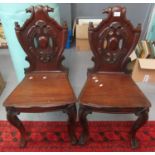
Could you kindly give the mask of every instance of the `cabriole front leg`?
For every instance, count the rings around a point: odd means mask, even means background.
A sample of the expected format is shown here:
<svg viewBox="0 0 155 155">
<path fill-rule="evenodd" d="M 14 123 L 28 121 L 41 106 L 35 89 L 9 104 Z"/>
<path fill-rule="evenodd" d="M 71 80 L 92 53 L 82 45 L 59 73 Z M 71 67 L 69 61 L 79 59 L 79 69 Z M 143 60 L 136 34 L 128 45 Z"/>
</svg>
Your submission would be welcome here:
<svg viewBox="0 0 155 155">
<path fill-rule="evenodd" d="M 79 120 L 82 127 L 82 132 L 79 140 L 79 144 L 83 145 L 84 144 L 88 141 L 89 137 L 89 129 L 87 119 L 87 115 L 91 113 L 93 113 L 88 108 L 82 105 L 80 105 L 79 114 Z"/>
<path fill-rule="evenodd" d="M 140 128 L 146 123 L 148 119 L 148 115 L 149 109 L 144 109 L 135 114 L 138 116 L 138 117 L 134 124 L 133 125 L 130 132 L 131 138 L 131 145 L 133 149 L 138 147 L 139 146 L 138 142 L 136 138 L 136 134 L 139 128 Z"/>
<path fill-rule="evenodd" d="M 65 111 L 68 115 L 68 132 L 71 142 L 73 145 L 76 144 L 77 144 L 77 140 L 75 128 L 76 128 L 76 120 L 77 114 L 76 105 L 74 104 L 70 105 L 65 109 Z"/>
<path fill-rule="evenodd" d="M 22 123 L 18 118 L 17 115 L 21 114 L 20 113 L 15 111 L 15 109 L 13 108 L 6 108 L 7 114 L 7 119 L 10 123 L 11 124 L 19 130 L 21 136 L 20 141 L 20 147 L 25 147 L 27 143 L 26 138 L 26 132 L 24 127 Z"/>
</svg>

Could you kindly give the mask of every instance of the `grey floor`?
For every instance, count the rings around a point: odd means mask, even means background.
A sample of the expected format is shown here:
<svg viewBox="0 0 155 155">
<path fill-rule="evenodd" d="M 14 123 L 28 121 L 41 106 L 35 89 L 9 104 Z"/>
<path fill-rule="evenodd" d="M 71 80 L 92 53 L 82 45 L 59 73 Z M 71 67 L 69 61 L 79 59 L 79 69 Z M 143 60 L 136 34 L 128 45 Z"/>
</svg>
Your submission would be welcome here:
<svg viewBox="0 0 155 155">
<path fill-rule="evenodd" d="M 66 58 L 64 62 L 64 65 L 69 68 L 69 77 L 76 96 L 78 96 L 86 80 L 86 76 L 87 68 L 93 66 L 93 64 L 91 61 L 91 56 L 92 56 L 91 52 L 79 52 L 77 51 L 73 48 L 65 50 L 64 54 Z M 0 49 L 0 71 L 2 74 L 7 84 L 5 89 L 0 97 L 0 120 L 6 120 L 6 114 L 5 110 L 3 106 L 3 102 L 5 99 L 18 83 L 17 79 L 11 60 L 8 50 L 4 50 Z M 32 120 L 39 121 L 43 120 L 48 121 L 65 121 L 67 118 L 66 114 L 64 114 L 61 112 L 52 112 L 50 113 L 41 113 L 33 114 L 21 113 L 19 117 L 23 120 Z M 155 84 L 141 83 L 137 83 L 140 88 L 148 98 L 152 104 L 150 111 L 149 119 L 151 120 L 155 120 Z M 94 114 L 88 116 L 89 121 L 90 120 L 99 120 L 116 121 L 120 120 L 122 121 L 129 120 L 133 120 L 137 118 L 134 115 L 130 114 L 123 115 L 119 114 L 120 115 L 110 114 L 106 114 L 92 113 Z M 77 102 L 77 106 L 78 108 L 78 104 Z"/>
</svg>

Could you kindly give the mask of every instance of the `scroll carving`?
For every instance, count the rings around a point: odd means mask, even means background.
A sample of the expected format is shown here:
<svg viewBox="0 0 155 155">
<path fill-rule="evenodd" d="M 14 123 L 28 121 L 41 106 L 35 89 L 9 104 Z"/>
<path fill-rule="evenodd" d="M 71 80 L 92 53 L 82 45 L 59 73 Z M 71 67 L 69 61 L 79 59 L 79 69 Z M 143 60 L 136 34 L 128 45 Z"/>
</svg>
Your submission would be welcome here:
<svg viewBox="0 0 155 155">
<path fill-rule="evenodd" d="M 67 28 L 65 24 L 62 28 L 55 20 L 50 17 L 49 18 L 48 12 L 54 11 L 53 9 L 48 7 L 49 6 L 36 6 L 34 7 L 30 7 L 30 8 L 26 10 L 26 12 L 31 13 L 31 17 L 26 21 L 22 27 L 20 27 L 18 23 L 15 23 L 15 28 L 18 39 L 20 43 L 27 55 L 27 56 L 26 60 L 30 62 L 30 67 L 26 70 L 27 72 L 36 71 L 49 70 L 47 71 L 58 70 L 63 70 L 63 65 L 62 67 L 61 62 L 63 58 L 62 53 L 64 49 L 67 37 Z"/>
<path fill-rule="evenodd" d="M 95 29 L 92 22 L 91 24 L 90 22 L 89 29 L 89 39 L 90 45 L 94 55 L 93 60 L 95 64 L 93 71 L 123 71 L 125 68 L 126 64 L 128 61 L 128 57 L 135 47 L 137 43 L 140 36 L 140 25 L 137 26 L 137 28 L 134 28 L 130 21 L 126 19 L 126 9 L 122 7 L 115 7 L 111 8 L 105 9 L 103 13 L 107 13 L 108 15 L 107 19 L 103 20 Z"/>
</svg>

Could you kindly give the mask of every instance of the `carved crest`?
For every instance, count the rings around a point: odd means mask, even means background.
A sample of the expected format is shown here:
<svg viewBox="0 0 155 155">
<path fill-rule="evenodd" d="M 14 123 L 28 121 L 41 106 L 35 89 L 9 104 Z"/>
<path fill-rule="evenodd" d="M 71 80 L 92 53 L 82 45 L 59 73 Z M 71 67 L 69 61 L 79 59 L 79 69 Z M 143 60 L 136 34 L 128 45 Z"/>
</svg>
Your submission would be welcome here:
<svg viewBox="0 0 155 155">
<path fill-rule="evenodd" d="M 95 62 L 94 71 L 123 71 L 125 68 L 128 61 L 128 57 L 131 52 L 132 52 L 136 45 L 140 36 L 140 25 L 137 26 L 137 28 L 134 28 L 130 21 L 126 19 L 126 9 L 122 7 L 115 7 L 111 8 L 105 9 L 103 13 L 107 13 L 108 15 L 107 19 L 103 20 L 95 29 L 92 23 L 89 24 L 89 39 L 90 45 L 94 55 L 93 60 Z"/>
<path fill-rule="evenodd" d="M 31 13 L 31 17 L 26 21 L 22 27 L 20 27 L 18 23 L 15 23 L 15 28 L 18 39 L 20 43 L 27 55 L 26 61 L 27 60 L 28 60 L 30 64 L 30 68 L 26 69 L 27 72 L 33 71 L 37 71 L 50 70 L 48 71 L 57 70 L 62 70 L 63 68 L 61 64 L 62 58 L 63 60 L 62 53 L 64 49 L 67 37 L 67 28 L 65 24 L 62 28 L 55 20 L 50 17 L 49 18 L 48 12 L 54 11 L 53 9 L 48 7 L 49 6 L 33 6 L 26 10 L 27 13 Z"/>
</svg>

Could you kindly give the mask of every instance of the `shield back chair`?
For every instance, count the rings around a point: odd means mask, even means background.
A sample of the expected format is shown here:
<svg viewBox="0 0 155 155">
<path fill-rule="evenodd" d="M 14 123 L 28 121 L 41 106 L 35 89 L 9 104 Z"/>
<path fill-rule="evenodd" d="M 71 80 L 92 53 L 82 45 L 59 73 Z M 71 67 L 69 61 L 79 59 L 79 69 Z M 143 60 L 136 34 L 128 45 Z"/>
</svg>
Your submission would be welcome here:
<svg viewBox="0 0 155 155">
<path fill-rule="evenodd" d="M 129 61 L 130 61 L 129 56 L 135 47 L 138 41 L 140 36 L 141 28 L 139 24 L 135 29 L 130 21 L 126 17 L 126 9 L 120 6 L 114 7 L 105 9 L 103 13 L 105 13 L 108 15 L 106 19 L 101 22 L 98 26 L 94 28 L 93 23 L 89 23 L 88 33 L 90 46 L 94 56 L 93 56 L 92 60 L 94 61 L 94 67 L 88 71 L 87 80 L 81 93 L 78 100 L 80 104 L 79 113 L 79 119 L 83 129 L 79 140 L 79 144 L 84 144 L 88 141 L 89 137 L 89 128 L 87 120 L 87 115 L 93 112 L 111 113 L 120 114 L 134 113 L 139 117 L 134 123 L 132 127 L 130 132 L 131 144 L 132 148 L 138 147 L 138 143 L 136 139 L 136 133 L 138 129 L 144 125 L 148 119 L 148 115 L 150 103 L 138 87 L 134 82 L 129 74 L 128 75 L 126 67 Z"/>
<path fill-rule="evenodd" d="M 13 91 L 4 102 L 4 106 L 6 107 L 8 121 L 19 130 L 21 137 L 20 142 L 20 146 L 24 148 L 27 143 L 27 133 L 22 123 L 17 116 L 20 112 L 29 113 L 48 112 L 52 111 L 61 110 L 67 114 L 68 114 L 68 131 L 70 139 L 72 144 L 75 144 L 77 141 L 74 130 L 75 130 L 76 115 L 77 115 L 75 103 L 76 102 L 76 98 L 69 82 L 67 70 L 61 63 L 64 58 L 62 55 L 65 45 L 67 38 L 67 27 L 65 23 L 63 27 L 60 25 L 52 18 L 48 14 L 48 12 L 54 12 L 53 8 L 49 8 L 48 6 L 33 6 L 25 10 L 26 12 L 31 14 L 30 18 L 26 21 L 22 27 L 16 22 L 15 25 L 15 29 L 17 37 L 22 47 L 27 55 L 26 59 L 30 65 L 25 71 L 25 77 L 20 83 Z"/>
</svg>

